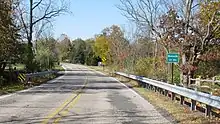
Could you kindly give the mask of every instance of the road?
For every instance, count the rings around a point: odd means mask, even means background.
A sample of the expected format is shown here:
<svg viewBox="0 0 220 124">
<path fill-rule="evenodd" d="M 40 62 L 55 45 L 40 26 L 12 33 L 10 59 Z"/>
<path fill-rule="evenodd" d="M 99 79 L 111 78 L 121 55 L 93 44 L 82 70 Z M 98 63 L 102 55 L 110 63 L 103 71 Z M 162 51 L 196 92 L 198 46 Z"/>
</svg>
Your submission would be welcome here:
<svg viewBox="0 0 220 124">
<path fill-rule="evenodd" d="M 111 77 L 106 76 L 99 72 L 89 69 L 85 66 L 69 64 L 62 64 L 66 70 L 64 75 L 37 87 L 34 87 L 30 89 L 6 96 L 0 96 L 0 123 L 9 124 L 20 124 L 54 123 L 77 124 L 146 124 L 161 123 L 161 124 L 172 123 L 160 114 L 151 104 L 136 93 L 115 79 Z"/>
</svg>

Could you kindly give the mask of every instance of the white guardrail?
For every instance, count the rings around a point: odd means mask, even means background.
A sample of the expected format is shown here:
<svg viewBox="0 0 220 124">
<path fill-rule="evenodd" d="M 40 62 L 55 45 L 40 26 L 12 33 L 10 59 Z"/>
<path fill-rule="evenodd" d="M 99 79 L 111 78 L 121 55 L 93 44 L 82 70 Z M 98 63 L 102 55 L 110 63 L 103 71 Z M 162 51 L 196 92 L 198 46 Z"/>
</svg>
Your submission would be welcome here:
<svg viewBox="0 0 220 124">
<path fill-rule="evenodd" d="M 212 106 L 214 108 L 220 109 L 220 97 L 218 96 L 213 96 L 213 95 L 200 92 L 192 90 L 186 88 L 173 85 L 159 81 L 154 80 L 139 76 L 128 74 L 120 72 L 115 72 L 116 75 L 119 75 L 128 78 L 138 81 L 139 81 L 145 84 L 146 85 L 150 85 L 156 88 L 160 88 L 166 91 L 168 91 L 172 92 L 172 100 L 176 99 L 175 98 L 175 94 L 177 94 L 181 96 L 180 98 L 181 104 L 184 104 L 184 97 L 190 98 L 191 100 L 191 110 L 195 110 L 196 108 L 196 101 L 199 102 L 206 104 L 206 112 L 205 110 L 206 116 L 211 116 L 212 110 L 211 111 Z"/>
</svg>

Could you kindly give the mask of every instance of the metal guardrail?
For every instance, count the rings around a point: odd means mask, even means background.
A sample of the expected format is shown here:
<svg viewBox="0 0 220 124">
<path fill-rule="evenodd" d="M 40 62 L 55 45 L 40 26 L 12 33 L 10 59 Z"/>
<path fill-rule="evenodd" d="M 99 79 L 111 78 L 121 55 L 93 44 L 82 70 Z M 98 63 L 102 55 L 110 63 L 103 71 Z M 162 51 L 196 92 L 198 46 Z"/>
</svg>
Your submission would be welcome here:
<svg viewBox="0 0 220 124">
<path fill-rule="evenodd" d="M 180 99 L 182 105 L 184 101 L 184 97 L 190 98 L 191 100 L 191 110 L 195 110 L 196 108 L 196 101 L 199 102 L 206 104 L 206 115 L 209 116 L 211 115 L 211 108 L 213 107 L 219 109 L 220 109 L 220 97 L 211 95 L 212 94 L 208 94 L 192 90 L 186 88 L 173 85 L 159 81 L 154 80 L 139 76 L 128 74 L 120 72 L 115 72 L 115 74 L 128 78 L 144 83 L 144 85 L 150 85 L 156 88 L 160 88 L 166 91 L 170 91 L 172 94 L 172 100 L 174 100 L 175 96 L 175 94 L 177 94 L 181 96 Z"/>
<path fill-rule="evenodd" d="M 26 84 L 28 82 L 30 78 L 36 77 L 40 77 L 51 74 L 57 73 L 59 71 L 46 71 L 42 72 L 39 72 L 26 74 L 25 77 L 26 81 L 25 79 Z"/>
</svg>

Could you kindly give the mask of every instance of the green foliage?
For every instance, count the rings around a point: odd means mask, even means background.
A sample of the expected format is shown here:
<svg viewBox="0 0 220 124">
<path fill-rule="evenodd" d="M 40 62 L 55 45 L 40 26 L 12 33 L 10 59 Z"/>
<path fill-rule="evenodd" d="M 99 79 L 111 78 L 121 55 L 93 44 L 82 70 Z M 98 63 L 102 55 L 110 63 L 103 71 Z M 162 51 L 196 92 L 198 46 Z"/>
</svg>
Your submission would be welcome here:
<svg viewBox="0 0 220 124">
<path fill-rule="evenodd" d="M 200 75 L 202 78 L 213 77 L 219 74 L 220 74 L 220 62 L 219 60 L 217 61 L 201 61 L 198 65 L 198 70 L 196 71 L 196 75 Z"/>
<path fill-rule="evenodd" d="M 94 50 L 93 51 L 95 41 L 91 39 L 87 40 L 86 39 L 86 44 L 85 57 L 86 55 L 85 60 L 85 64 L 90 66 L 94 66 L 97 65 L 97 64 L 100 60 L 100 58 L 96 56 Z"/>
<path fill-rule="evenodd" d="M 174 64 L 173 77 L 173 83 L 178 84 L 180 84 L 180 70 L 178 66 Z M 172 72 L 170 72 L 168 76 L 168 80 L 171 84 L 172 81 L 172 77 L 171 74 Z M 171 69 L 169 70 L 171 71 Z M 170 66 L 171 66 L 171 65 L 170 64 Z"/>
<path fill-rule="evenodd" d="M 137 61 L 137 62 L 135 66 L 135 71 L 137 75 L 140 75 L 145 76 L 151 78 L 154 76 L 154 68 L 153 64 L 154 60 L 153 58 L 142 58 L 138 60 Z"/>
<path fill-rule="evenodd" d="M 85 41 L 84 41 L 81 39 L 77 39 L 73 41 L 73 44 L 71 50 L 70 57 L 70 61 L 73 63 L 77 63 L 84 64 L 85 62 L 85 56 L 86 58 L 85 53 L 86 45 Z"/>
<path fill-rule="evenodd" d="M 42 70 L 50 69 L 54 67 L 56 62 L 58 62 L 58 56 L 55 52 L 54 53 L 55 49 L 56 40 L 52 38 L 44 38 L 46 39 L 41 39 L 37 41 L 36 52 L 36 62 L 39 63 L 41 71 Z"/>
<path fill-rule="evenodd" d="M 81 39 L 77 39 L 73 41 L 73 43 L 70 54 L 70 61 L 73 63 L 77 63 L 89 65 L 91 66 L 92 65 L 97 65 L 97 64 L 99 60 L 97 56 L 95 54 L 94 49 L 93 51 L 95 41 L 91 39 L 84 41 Z"/>
<path fill-rule="evenodd" d="M 63 40 L 60 41 L 56 43 L 56 51 L 59 56 L 59 61 L 63 61 L 68 59 L 71 51 L 72 46 L 70 40 L 66 35 L 63 39 Z"/>
<path fill-rule="evenodd" d="M 167 80 L 167 76 L 165 64 L 162 62 L 161 62 L 159 58 L 152 58 L 148 57 L 146 58 L 142 58 L 138 59 L 134 69 L 138 76 L 139 75 L 145 76 L 149 78 L 158 79 L 166 81 Z"/>
<path fill-rule="evenodd" d="M 14 2 L 13 4 L 9 4 L 9 1 L 5 0 L 4 1 L 0 1 L 0 9 L 1 7 L 0 14 L 0 73 L 4 71 L 5 65 L 5 63 L 11 63 L 15 61 L 18 57 L 19 42 L 18 41 L 19 37 L 20 37 L 18 33 L 19 29 L 16 26 L 14 20 L 15 20 L 14 18 L 12 6 L 14 6 Z"/>
</svg>

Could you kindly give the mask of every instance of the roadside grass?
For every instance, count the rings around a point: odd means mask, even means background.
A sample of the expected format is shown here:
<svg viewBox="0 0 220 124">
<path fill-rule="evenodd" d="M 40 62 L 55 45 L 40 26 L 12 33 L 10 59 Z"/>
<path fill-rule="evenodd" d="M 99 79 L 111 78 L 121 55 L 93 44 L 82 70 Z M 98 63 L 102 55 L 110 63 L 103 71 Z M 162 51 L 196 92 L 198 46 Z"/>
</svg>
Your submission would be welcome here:
<svg viewBox="0 0 220 124">
<path fill-rule="evenodd" d="M 147 100 L 160 112 L 166 117 L 167 115 L 171 117 L 171 120 L 175 119 L 174 120 L 175 123 L 186 124 L 199 124 L 220 123 L 220 119 L 218 118 L 209 118 L 204 116 L 204 113 L 202 113 L 198 111 L 190 111 L 190 109 L 188 106 L 184 105 L 180 105 L 180 103 L 176 101 L 171 101 L 171 99 L 153 91 L 149 90 L 145 88 L 139 87 L 138 83 L 136 81 L 130 80 L 129 79 L 117 76 L 114 75 L 114 77 L 123 83 L 130 87 Z M 89 68 L 91 68 L 104 73 L 110 76 L 112 76 L 113 75 L 111 71 L 108 71 L 111 69 L 107 69 L 107 68 L 103 71 L 102 67 L 100 67 L 96 66 L 96 67 L 93 66 Z"/>
<path fill-rule="evenodd" d="M 56 70 L 61 71 L 65 71 L 63 67 L 60 65 L 55 65 L 53 69 Z"/>
<path fill-rule="evenodd" d="M 13 83 L 15 84 L 10 84 L 6 86 L 1 86 L 0 89 L 0 95 L 2 95 L 16 92 L 22 90 L 26 89 L 25 88 L 23 84 L 19 83 Z"/>
<path fill-rule="evenodd" d="M 25 65 L 23 64 L 13 64 L 12 67 L 13 70 L 16 66 L 16 70 L 24 70 L 25 69 Z M 8 67 L 7 65 L 5 69 L 9 69 L 9 65 Z"/>
</svg>

